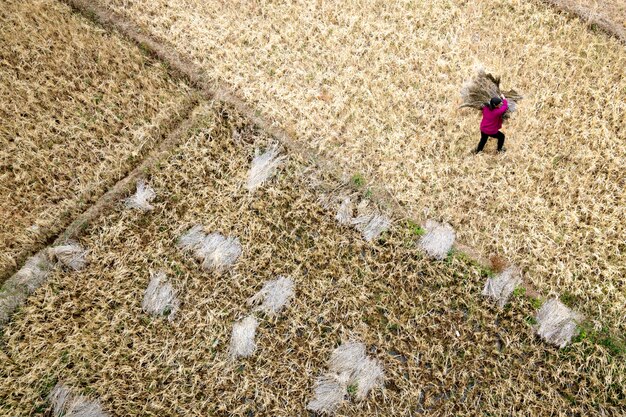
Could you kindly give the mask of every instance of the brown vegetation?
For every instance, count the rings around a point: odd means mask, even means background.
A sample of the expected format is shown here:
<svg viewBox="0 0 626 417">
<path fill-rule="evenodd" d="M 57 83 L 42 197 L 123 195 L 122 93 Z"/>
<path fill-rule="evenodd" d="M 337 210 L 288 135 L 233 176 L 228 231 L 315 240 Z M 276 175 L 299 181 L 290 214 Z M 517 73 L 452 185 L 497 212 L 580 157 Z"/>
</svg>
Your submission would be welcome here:
<svg viewBox="0 0 626 417">
<path fill-rule="evenodd" d="M 204 70 L 208 80 L 230 87 L 276 125 L 291 133 L 301 146 L 312 148 L 340 165 L 347 177 L 360 172 L 369 184 L 383 184 L 415 220 L 425 220 L 424 213 L 453 225 L 460 241 L 488 253 L 496 253 L 521 267 L 530 283 L 542 293 L 574 293 L 579 309 L 609 325 L 624 329 L 626 263 L 621 261 L 626 213 L 624 127 L 626 77 L 622 77 L 626 61 L 623 45 L 615 39 L 587 29 L 586 25 L 539 3 L 498 0 L 490 2 L 316 2 L 260 3 L 200 1 L 101 1 L 153 36 L 164 39 Z M 458 92 L 477 62 L 503 77 L 526 97 L 506 127 L 508 152 L 503 156 L 467 156 L 478 140 L 478 116 L 458 109 Z"/>
<path fill-rule="evenodd" d="M 142 159 L 179 115 L 188 111 L 189 101 L 186 87 L 172 81 L 163 65 L 149 59 L 134 46 L 113 33 L 105 32 L 83 17 L 73 14 L 67 6 L 51 0 L 23 1 L 9 0 L 2 3 L 0 15 L 0 212 L 3 218 L 3 226 L 0 232 L 0 283 L 22 264 L 27 255 L 36 251 L 68 225 L 75 216 L 86 208 Z"/>
<path fill-rule="evenodd" d="M 418 412 L 428 415 L 524 414 L 533 415 L 617 415 L 625 397 L 625 361 L 586 338 L 562 352 L 539 340 L 529 322 L 536 310 L 527 298 L 516 295 L 503 311 L 481 296 L 486 273 L 460 255 L 435 263 L 419 255 L 415 231 L 398 224 L 374 243 L 367 243 L 359 232 L 334 221 L 335 212 L 322 209 L 318 192 L 337 188 L 336 180 L 318 172 L 320 189 L 310 189 L 311 172 L 315 167 L 293 154 L 279 173 L 251 195 L 245 186 L 255 147 L 266 147 L 274 140 L 245 127 L 245 122 L 231 108 L 205 106 L 196 116 L 187 141 L 171 152 L 167 160 L 150 170 L 147 179 L 156 192 L 152 211 L 127 210 L 122 206 L 91 223 L 79 243 L 90 250 L 89 266 L 77 272 L 56 268 L 47 283 L 34 294 L 3 331 L 0 374 L 0 411 L 8 415 L 40 415 L 52 407 L 47 398 L 58 380 L 90 398 L 97 398 L 103 410 L 115 416 L 218 415 L 303 415 L 313 396 L 316 378 L 327 371 L 332 353 L 343 342 L 358 340 L 367 346 L 367 355 L 384 369 L 384 386 L 359 399 L 360 387 L 347 386 L 345 395 L 354 397 L 340 406 L 340 415 L 406 415 Z M 279 316 L 253 313 L 258 321 L 253 355 L 247 358 L 229 359 L 232 325 L 251 313 L 247 302 L 270 278 L 289 274 L 295 283 L 295 296 Z M 241 239 L 243 254 L 229 271 L 207 272 L 177 246 L 178 238 L 194 224 Z M 177 290 L 179 306 L 173 321 L 145 314 L 142 304 L 151 269 L 163 271 Z"/>
</svg>

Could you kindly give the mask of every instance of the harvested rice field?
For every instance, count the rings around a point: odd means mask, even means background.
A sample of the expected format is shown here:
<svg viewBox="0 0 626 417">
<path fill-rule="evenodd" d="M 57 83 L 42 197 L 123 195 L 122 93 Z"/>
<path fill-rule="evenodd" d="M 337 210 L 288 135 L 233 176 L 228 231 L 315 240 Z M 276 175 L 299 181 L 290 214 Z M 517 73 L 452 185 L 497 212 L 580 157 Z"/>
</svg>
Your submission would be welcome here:
<svg viewBox="0 0 626 417">
<path fill-rule="evenodd" d="M 626 211 L 626 76 L 626 53 L 620 40 L 592 30 L 582 21 L 538 1 L 336 1 L 262 2 L 101 0 L 112 11 L 166 42 L 200 66 L 210 80 L 229 87 L 270 121 L 286 130 L 303 146 L 311 147 L 338 165 L 347 178 L 354 177 L 374 187 L 383 185 L 405 209 L 406 216 L 421 222 L 428 216 L 449 222 L 457 229 L 459 240 L 487 256 L 497 254 L 522 267 L 525 280 L 544 294 L 558 295 L 569 300 L 589 318 L 626 332 L 626 265 L 624 240 Z M 480 156 L 471 155 L 479 140 L 479 115 L 473 110 L 459 109 L 461 86 L 473 75 L 476 64 L 502 75 L 504 88 L 515 88 L 525 96 L 512 120 L 505 122 L 506 154 L 496 157 L 494 140 Z"/>
<path fill-rule="evenodd" d="M 74 13 L 67 6 L 53 0 L 20 1 L 4 0 L 0 9 L 0 212 L 4 221 L 0 233 L 0 284 L 18 268 L 27 256 L 38 250 L 68 225 L 75 216 L 84 210 L 137 164 L 190 105 L 189 91 L 186 87 L 170 78 L 163 64 L 147 58 L 136 46 L 114 34 L 96 26 L 88 19 Z"/>
<path fill-rule="evenodd" d="M 335 179 L 294 154 L 272 166 L 275 175 L 259 185 L 248 172 L 252 162 L 254 176 L 264 171 L 258 163 L 268 161 L 255 151 L 271 150 L 274 140 L 250 126 L 234 110 L 215 102 L 198 107 L 186 141 L 145 175 L 142 190 L 153 209 L 138 210 L 134 204 L 120 205 L 91 224 L 77 243 L 88 250 L 86 268 L 76 272 L 57 267 L 3 331 L 0 376 L 0 409 L 3 415 L 60 415 L 79 406 L 112 416 L 221 415 L 307 415 L 307 409 L 325 405 L 336 407 L 337 415 L 355 416 L 394 415 L 619 415 L 626 399 L 625 362 L 605 347 L 583 337 L 562 351 L 539 340 L 532 327 L 536 309 L 531 298 L 516 293 L 504 309 L 480 296 L 488 272 L 464 257 L 455 255 L 437 263 L 427 259 L 417 250 L 418 232 L 398 221 L 386 232 L 368 243 L 359 232 L 336 221 L 334 209 L 325 209 L 318 196 L 341 188 Z M 371 370 L 356 384 L 331 386 L 317 385 L 315 379 L 334 369 L 347 369 L 362 362 Z M 218 232 L 234 252 L 199 243 Z M 285 150 L 277 147 L 274 162 Z"/>
</svg>

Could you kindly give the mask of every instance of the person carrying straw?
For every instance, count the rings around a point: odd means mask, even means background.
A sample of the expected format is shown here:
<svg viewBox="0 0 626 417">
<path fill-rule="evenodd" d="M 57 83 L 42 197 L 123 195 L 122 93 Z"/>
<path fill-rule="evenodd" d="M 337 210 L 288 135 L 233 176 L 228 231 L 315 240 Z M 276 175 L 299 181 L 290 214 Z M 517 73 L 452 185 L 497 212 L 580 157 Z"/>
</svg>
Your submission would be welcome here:
<svg viewBox="0 0 626 417">
<path fill-rule="evenodd" d="M 477 154 L 483 151 L 489 137 L 497 138 L 498 141 L 497 146 L 497 152 L 503 152 L 504 150 L 505 135 L 500 130 L 502 126 L 504 113 L 509 109 L 509 105 L 503 93 L 500 97 L 492 97 L 488 103 L 482 109 L 483 116 L 480 124 L 481 138 L 475 153 Z"/>
</svg>

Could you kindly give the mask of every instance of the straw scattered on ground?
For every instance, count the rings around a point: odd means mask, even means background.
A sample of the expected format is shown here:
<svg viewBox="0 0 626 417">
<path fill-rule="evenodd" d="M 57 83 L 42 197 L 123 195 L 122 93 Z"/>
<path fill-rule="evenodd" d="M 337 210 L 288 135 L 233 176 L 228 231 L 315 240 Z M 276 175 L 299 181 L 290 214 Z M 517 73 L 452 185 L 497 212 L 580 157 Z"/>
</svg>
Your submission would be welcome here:
<svg viewBox="0 0 626 417">
<path fill-rule="evenodd" d="M 508 0 L 454 2 L 449 0 L 389 2 L 374 1 L 294 2 L 146 1 L 101 0 L 147 32 L 164 39 L 201 66 L 209 79 L 232 89 L 271 122 L 291 133 L 301 147 L 313 148 L 342 168 L 347 177 L 360 172 L 368 184 L 386 186 L 412 219 L 420 223 L 430 216 L 448 222 L 458 231 L 458 240 L 484 253 L 501 255 L 524 270 L 526 279 L 544 294 L 566 292 L 575 298 L 577 308 L 622 331 L 626 329 L 623 307 L 626 303 L 626 263 L 622 259 L 626 212 L 625 124 L 626 58 L 623 43 L 602 33 L 589 30 L 586 24 L 541 2 Z M 460 89 L 478 63 L 526 96 L 505 128 L 507 154 L 495 157 L 493 140 L 483 155 L 469 156 L 479 139 L 479 116 L 469 110 L 460 110 Z"/>
<path fill-rule="evenodd" d="M 359 233 L 334 221 L 335 208 L 325 210 L 319 202 L 320 191 L 308 187 L 312 167 L 293 155 L 273 181 L 251 195 L 245 187 L 254 149 L 273 142 L 259 132 L 233 140 L 232 131 L 245 131 L 242 119 L 229 108 L 208 106 L 200 112 L 187 140 L 145 178 L 160 193 L 152 211 L 144 213 L 119 206 L 88 226 L 79 244 L 90 249 L 89 264 L 79 272 L 54 267 L 46 283 L 31 296 L 0 335 L 0 415 L 45 415 L 52 407 L 47 398 L 58 381 L 74 388 L 76 394 L 98 399 L 104 411 L 112 415 L 168 416 L 173 415 L 303 415 L 315 392 L 316 379 L 329 369 L 328 360 L 344 340 L 358 340 L 366 346 L 365 355 L 385 370 L 383 387 L 376 372 L 368 372 L 362 390 L 374 384 L 364 400 L 343 401 L 337 410 L 338 415 L 358 416 L 423 414 L 429 416 L 492 414 L 555 415 L 559 414 L 614 415 L 621 411 L 625 392 L 625 361 L 607 346 L 582 337 L 563 350 L 541 341 L 532 324 L 536 311 L 531 299 L 515 294 L 503 310 L 480 295 L 488 274 L 466 258 L 452 255 L 443 262 L 433 262 L 420 255 L 414 230 L 396 223 L 384 236 L 368 244 Z M 285 312 L 277 316 L 258 315 L 252 356 L 230 358 L 233 324 L 252 313 L 247 302 L 266 282 L 281 275 L 290 275 L 298 291 Z M 199 268 L 197 262 L 177 246 L 180 236 L 194 224 L 239 237 L 244 253 L 232 267 L 220 273 Z M 172 322 L 144 314 L 142 304 L 149 271 L 163 271 L 179 293 L 180 309 Z M 338 188 L 334 178 L 319 174 L 330 190 Z M 345 391 L 348 397 L 360 395 L 358 385 Z"/>
<path fill-rule="evenodd" d="M 104 31 L 85 18 L 75 14 L 66 6 L 54 0 L 18 1 L 3 1 L 0 13 L 0 193 L 0 209 L 4 223 L 0 231 L 0 283 L 16 271 L 28 255 L 35 252 L 70 223 L 75 216 L 84 210 L 135 165 L 153 147 L 167 127 L 188 104 L 186 88 L 172 81 L 163 65 L 149 59 L 136 47 L 116 34 Z"/>
</svg>

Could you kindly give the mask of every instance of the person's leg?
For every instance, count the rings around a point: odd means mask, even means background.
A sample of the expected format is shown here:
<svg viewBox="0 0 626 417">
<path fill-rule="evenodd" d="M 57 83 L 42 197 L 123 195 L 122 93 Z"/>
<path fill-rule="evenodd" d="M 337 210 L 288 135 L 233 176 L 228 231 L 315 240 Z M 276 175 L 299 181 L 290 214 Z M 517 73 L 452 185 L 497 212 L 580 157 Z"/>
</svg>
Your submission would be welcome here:
<svg viewBox="0 0 626 417">
<path fill-rule="evenodd" d="M 488 135 L 482 132 L 481 133 L 481 138 L 477 148 L 475 152 L 477 154 L 481 152 L 486 144 L 486 143 L 488 139 Z"/>
<path fill-rule="evenodd" d="M 498 139 L 497 150 L 499 152 L 503 151 L 504 141 L 505 143 L 505 136 L 502 132 L 498 131 L 498 133 L 494 136 Z"/>
</svg>

